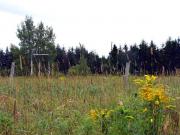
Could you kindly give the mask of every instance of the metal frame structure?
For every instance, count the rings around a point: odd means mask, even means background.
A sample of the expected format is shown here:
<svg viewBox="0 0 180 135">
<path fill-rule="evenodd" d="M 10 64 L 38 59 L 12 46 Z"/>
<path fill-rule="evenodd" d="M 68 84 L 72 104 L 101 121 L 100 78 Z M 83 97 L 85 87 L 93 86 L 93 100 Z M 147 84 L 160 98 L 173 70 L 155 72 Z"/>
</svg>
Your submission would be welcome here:
<svg viewBox="0 0 180 135">
<path fill-rule="evenodd" d="M 49 54 L 32 54 L 31 57 L 31 73 L 29 74 L 33 75 L 33 56 L 49 56 Z M 40 76 L 41 71 L 40 70 L 41 66 L 40 61 L 39 59 L 38 68 L 38 76 Z M 50 74 L 50 65 L 48 60 L 48 74 Z"/>
</svg>

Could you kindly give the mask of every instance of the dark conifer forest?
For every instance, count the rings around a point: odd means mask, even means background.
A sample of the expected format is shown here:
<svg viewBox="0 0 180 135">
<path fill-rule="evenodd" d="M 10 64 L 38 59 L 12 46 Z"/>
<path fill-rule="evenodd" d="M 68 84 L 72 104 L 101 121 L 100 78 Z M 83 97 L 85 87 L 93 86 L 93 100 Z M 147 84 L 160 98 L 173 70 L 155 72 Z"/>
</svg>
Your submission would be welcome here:
<svg viewBox="0 0 180 135">
<path fill-rule="evenodd" d="M 59 44 L 55 45 L 55 34 L 52 27 L 45 26 L 43 22 L 38 23 L 40 24 L 35 25 L 32 18 L 27 16 L 24 21 L 18 26 L 16 34 L 20 41 L 18 45 L 11 44 L 11 47 L 4 50 L 6 51 L 0 50 L 0 74 L 5 76 L 9 74 L 12 62 L 15 62 L 16 67 L 15 72 L 17 76 L 26 75 L 30 75 L 31 69 L 31 61 L 33 61 L 33 69 L 36 74 L 38 70 L 38 63 L 41 63 L 41 72 L 45 74 L 49 70 L 53 70 L 53 72 L 57 72 L 65 74 L 72 73 L 76 72 L 78 64 L 80 69 L 80 67 L 87 66 L 86 70 L 91 74 L 114 74 L 123 75 L 125 72 L 126 63 L 129 62 L 130 64 L 130 73 L 133 75 L 137 75 L 152 74 L 159 75 L 163 74 L 168 75 L 175 75 L 180 67 L 180 39 L 178 38 L 173 40 L 170 38 L 162 44 L 156 44 L 152 41 L 149 43 L 143 40 L 139 45 L 135 43 L 132 45 L 127 44 L 123 45 L 110 44 L 111 49 L 106 57 L 100 57 L 97 53 L 88 51 L 80 42 L 77 48 L 64 48 Z M 46 55 L 36 55 L 38 54 L 48 54 Z M 84 66 L 82 61 L 84 60 Z M 80 71 L 84 70 L 82 68 Z"/>
</svg>

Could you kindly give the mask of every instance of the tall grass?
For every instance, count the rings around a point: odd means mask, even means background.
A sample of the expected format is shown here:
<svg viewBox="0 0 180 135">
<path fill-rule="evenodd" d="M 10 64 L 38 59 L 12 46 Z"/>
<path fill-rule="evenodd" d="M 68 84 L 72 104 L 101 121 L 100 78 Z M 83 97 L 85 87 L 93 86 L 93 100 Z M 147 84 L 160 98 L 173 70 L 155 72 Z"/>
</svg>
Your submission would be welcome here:
<svg viewBox="0 0 180 135">
<path fill-rule="evenodd" d="M 33 77 L 18 77 L 14 78 L 13 87 L 11 86 L 9 78 L 0 78 L 0 112 L 7 114 L 9 121 L 13 121 L 13 126 L 8 134 L 19 135 L 32 135 L 36 134 L 43 135 L 71 135 L 80 134 L 78 130 L 83 121 L 83 117 L 93 108 L 111 108 L 116 105 L 119 101 L 123 100 L 125 102 L 132 102 L 133 106 L 133 100 L 132 96 L 136 95 L 137 91 L 137 87 L 131 81 L 138 77 L 129 77 L 129 85 L 128 89 L 124 87 L 122 77 L 116 76 L 69 76 L 63 77 L 65 76 L 57 78 Z M 177 110 L 180 112 L 180 77 L 161 77 L 157 80 L 164 84 L 168 85 L 170 94 L 176 99 Z M 102 134 L 98 130 L 91 134 Z M 14 101 L 16 101 L 16 107 L 14 107 Z M 88 121 L 84 122 L 87 123 Z"/>
</svg>

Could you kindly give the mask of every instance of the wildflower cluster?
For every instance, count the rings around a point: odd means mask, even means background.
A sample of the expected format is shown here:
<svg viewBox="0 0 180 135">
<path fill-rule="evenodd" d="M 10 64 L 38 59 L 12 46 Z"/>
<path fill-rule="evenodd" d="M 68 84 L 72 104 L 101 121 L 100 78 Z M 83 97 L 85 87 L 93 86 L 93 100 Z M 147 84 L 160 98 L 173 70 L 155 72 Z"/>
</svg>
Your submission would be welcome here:
<svg viewBox="0 0 180 135">
<path fill-rule="evenodd" d="M 157 77 L 155 76 L 145 75 L 144 79 L 136 79 L 135 82 L 139 87 L 139 95 L 142 100 L 143 98 L 143 105 L 142 107 L 144 108 L 142 112 L 143 112 L 142 116 L 144 120 L 146 123 L 146 127 L 143 128 L 146 129 L 146 134 L 156 134 L 158 135 L 160 128 L 162 127 L 165 116 L 163 113 L 165 109 L 169 106 L 170 100 L 170 98 L 165 91 L 165 87 L 161 84 L 157 84 L 156 81 Z"/>
<path fill-rule="evenodd" d="M 139 94 L 142 99 L 146 101 L 153 102 L 153 100 L 155 104 L 158 105 L 161 103 L 164 103 L 165 104 L 169 102 L 169 98 L 165 92 L 165 88 L 164 86 L 160 84 L 156 84 L 155 81 L 157 77 L 148 75 L 145 75 L 145 79 L 137 79 L 136 78 L 135 83 L 140 86 L 139 90 L 140 88 Z"/>
<path fill-rule="evenodd" d="M 111 117 L 113 114 L 114 110 L 102 109 L 98 109 L 100 110 L 96 109 L 96 110 L 92 109 L 92 111 L 91 109 L 89 115 L 92 120 L 97 123 L 100 123 L 101 127 L 100 125 L 101 131 L 102 133 L 107 134 L 108 130 L 109 126 L 110 128 L 111 121 Z"/>
<path fill-rule="evenodd" d="M 128 132 L 130 132 L 129 129 L 131 129 L 130 126 L 130 124 L 129 127 L 126 127 L 124 126 L 129 124 L 134 120 L 134 116 L 132 116 L 130 110 L 126 109 L 123 105 L 119 105 L 112 109 L 94 109 L 90 110 L 89 115 L 92 120 L 99 126 L 100 126 L 101 132 L 106 135 L 109 134 L 113 134 L 117 132 L 121 132 L 125 134 Z M 117 129 L 117 126 L 121 126 L 119 127 Z"/>
<path fill-rule="evenodd" d="M 97 120 L 99 118 L 108 118 L 106 119 L 110 118 L 111 115 L 114 110 L 109 110 L 105 109 L 97 110 L 91 109 L 89 114 L 90 116 L 93 120 Z"/>
<path fill-rule="evenodd" d="M 159 135 L 160 131 L 161 131 L 167 114 L 164 113 L 166 109 L 172 108 L 175 106 L 170 105 L 170 99 L 171 99 L 168 95 L 165 90 L 165 88 L 162 84 L 158 84 L 156 81 L 157 77 L 156 76 L 144 75 L 146 76 L 142 79 L 137 79 L 134 81 L 139 87 L 138 91 L 140 92 L 134 96 L 132 96 L 130 101 L 123 103 L 123 101 L 118 102 L 116 107 L 112 110 L 104 109 L 94 109 L 90 110 L 89 115 L 90 119 L 96 124 L 104 135 L 110 135 L 114 134 L 125 135 L 132 135 L 136 134 L 145 135 Z"/>
</svg>

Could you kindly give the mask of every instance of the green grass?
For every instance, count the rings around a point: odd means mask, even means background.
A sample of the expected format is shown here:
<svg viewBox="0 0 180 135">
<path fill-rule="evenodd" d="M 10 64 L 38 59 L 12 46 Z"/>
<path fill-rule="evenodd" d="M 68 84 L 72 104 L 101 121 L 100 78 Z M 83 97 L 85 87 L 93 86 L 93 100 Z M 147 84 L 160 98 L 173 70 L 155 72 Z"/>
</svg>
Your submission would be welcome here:
<svg viewBox="0 0 180 135">
<path fill-rule="evenodd" d="M 78 130 L 83 120 L 83 117 L 88 113 L 90 109 L 99 108 L 113 108 L 121 100 L 125 102 L 132 102 L 131 97 L 137 93 L 137 87 L 133 84 L 133 80 L 137 77 L 129 77 L 129 86 L 125 87 L 123 82 L 123 78 L 118 76 L 85 76 L 87 77 L 79 76 L 66 76 L 68 77 L 52 78 L 48 78 L 40 77 L 42 78 L 30 77 L 17 77 L 13 79 L 13 81 L 8 78 L 0 78 L 0 112 L 7 114 L 9 119 L 13 122 L 13 128 L 7 134 L 20 135 L 36 135 L 34 134 L 43 135 L 74 135 L 78 134 Z M 172 97 L 176 99 L 175 103 L 177 107 L 177 111 L 180 112 L 180 77 L 159 77 L 158 81 L 168 86 L 168 91 Z M 93 134 L 97 135 L 101 133 L 95 131 Z"/>
</svg>

